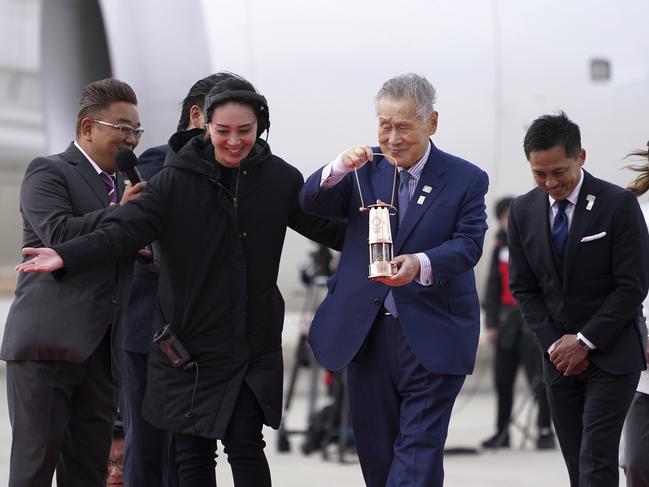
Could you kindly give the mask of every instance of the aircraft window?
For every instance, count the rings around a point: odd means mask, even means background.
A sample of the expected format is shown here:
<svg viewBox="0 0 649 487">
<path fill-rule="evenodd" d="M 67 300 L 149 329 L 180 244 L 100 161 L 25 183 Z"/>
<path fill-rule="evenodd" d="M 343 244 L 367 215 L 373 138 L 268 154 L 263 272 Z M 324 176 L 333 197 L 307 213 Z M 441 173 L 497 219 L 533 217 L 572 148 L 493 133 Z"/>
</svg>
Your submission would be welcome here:
<svg viewBox="0 0 649 487">
<path fill-rule="evenodd" d="M 590 70 L 591 80 L 596 81 L 606 81 L 610 80 L 611 76 L 611 65 L 609 60 L 600 58 L 593 58 L 590 62 Z"/>
</svg>

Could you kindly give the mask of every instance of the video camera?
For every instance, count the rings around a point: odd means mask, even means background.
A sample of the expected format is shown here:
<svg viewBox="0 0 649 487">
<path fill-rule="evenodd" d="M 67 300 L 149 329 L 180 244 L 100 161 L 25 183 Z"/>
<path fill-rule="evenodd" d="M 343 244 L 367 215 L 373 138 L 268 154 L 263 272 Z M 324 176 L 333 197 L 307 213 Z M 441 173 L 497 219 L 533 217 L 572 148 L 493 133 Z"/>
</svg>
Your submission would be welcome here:
<svg viewBox="0 0 649 487">
<path fill-rule="evenodd" d="M 310 261 L 307 265 L 302 265 L 299 270 L 300 274 L 300 278 L 303 284 L 308 287 L 312 286 L 317 280 L 325 280 L 333 274 L 332 265 L 333 255 L 330 249 L 323 245 L 318 245 L 317 249 L 310 252 L 309 251 Z"/>
</svg>

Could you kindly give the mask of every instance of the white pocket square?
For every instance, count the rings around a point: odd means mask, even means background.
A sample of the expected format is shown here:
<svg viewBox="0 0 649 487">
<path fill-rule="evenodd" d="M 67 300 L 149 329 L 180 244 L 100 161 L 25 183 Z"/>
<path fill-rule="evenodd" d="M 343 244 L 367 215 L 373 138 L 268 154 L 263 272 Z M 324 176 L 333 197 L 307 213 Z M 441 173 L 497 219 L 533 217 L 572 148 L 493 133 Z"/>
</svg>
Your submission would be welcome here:
<svg viewBox="0 0 649 487">
<path fill-rule="evenodd" d="M 607 235 L 606 231 L 605 231 L 592 235 L 583 237 L 580 241 L 581 242 L 587 242 L 595 240 L 602 238 Z"/>
</svg>

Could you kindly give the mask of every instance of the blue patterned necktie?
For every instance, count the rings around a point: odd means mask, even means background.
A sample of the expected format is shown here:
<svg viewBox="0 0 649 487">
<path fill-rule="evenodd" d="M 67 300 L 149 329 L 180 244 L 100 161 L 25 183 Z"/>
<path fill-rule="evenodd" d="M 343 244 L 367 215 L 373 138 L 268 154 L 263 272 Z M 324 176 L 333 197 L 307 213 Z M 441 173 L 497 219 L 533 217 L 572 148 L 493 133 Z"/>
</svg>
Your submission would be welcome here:
<svg viewBox="0 0 649 487">
<path fill-rule="evenodd" d="M 568 200 L 561 200 L 554 203 L 557 205 L 557 212 L 553 222 L 552 231 L 552 238 L 555 249 L 560 258 L 563 258 L 564 254 L 568 235 L 569 225 L 568 218 L 565 211 L 569 202 Z"/>
<path fill-rule="evenodd" d="M 399 226 L 400 226 L 405 216 L 411 197 L 410 195 L 409 182 L 412 177 L 406 170 L 401 170 L 399 174 L 400 178 L 400 183 L 398 189 L 398 214 Z M 384 301 L 384 308 L 395 317 L 399 317 L 398 316 L 392 290 L 390 289 Z"/>
<path fill-rule="evenodd" d="M 403 170 L 399 172 L 400 179 L 400 183 L 398 189 L 398 207 L 399 225 L 402 222 L 408 207 L 409 202 L 410 200 L 409 181 L 412 177 L 408 171 Z"/>
<path fill-rule="evenodd" d="M 110 204 L 116 204 L 117 198 L 115 187 L 115 183 L 112 177 L 105 173 L 101 171 L 100 176 L 108 193 L 109 201 Z"/>
</svg>

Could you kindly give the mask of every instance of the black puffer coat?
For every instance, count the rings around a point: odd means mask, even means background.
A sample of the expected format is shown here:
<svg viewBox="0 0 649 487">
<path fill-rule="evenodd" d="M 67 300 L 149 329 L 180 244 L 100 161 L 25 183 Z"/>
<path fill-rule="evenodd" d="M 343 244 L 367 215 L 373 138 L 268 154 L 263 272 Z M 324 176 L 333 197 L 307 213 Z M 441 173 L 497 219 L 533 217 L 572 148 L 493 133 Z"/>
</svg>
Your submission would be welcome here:
<svg viewBox="0 0 649 487">
<path fill-rule="evenodd" d="M 323 244 L 339 249 L 344 237 L 343 222 L 323 219 L 304 214 L 298 206 L 298 193 L 304 181 L 299 171 L 271 153 L 268 145 L 260 138 L 239 169 L 227 172 L 214 160 L 214 147 L 194 131 L 177 133 L 169 140 L 169 150 L 163 170 L 151 180 L 140 198 L 124 206 L 95 232 L 55 248 L 65 262 L 67 274 L 75 274 L 108 259 L 120 259 L 156 239 L 160 251 L 161 269 L 154 329 L 161 329 L 167 322 L 198 364 L 198 377 L 192 408 L 191 404 L 196 371 L 173 368 L 158 346 L 153 344 L 149 355 L 148 381 L 143 414 L 153 425 L 173 431 L 213 438 L 223 437 L 243 380 L 251 386 L 264 410 L 267 424 L 277 428 L 281 419 L 283 371 L 281 337 L 284 315 L 284 302 L 276 283 L 281 253 L 287 226 Z"/>
</svg>

